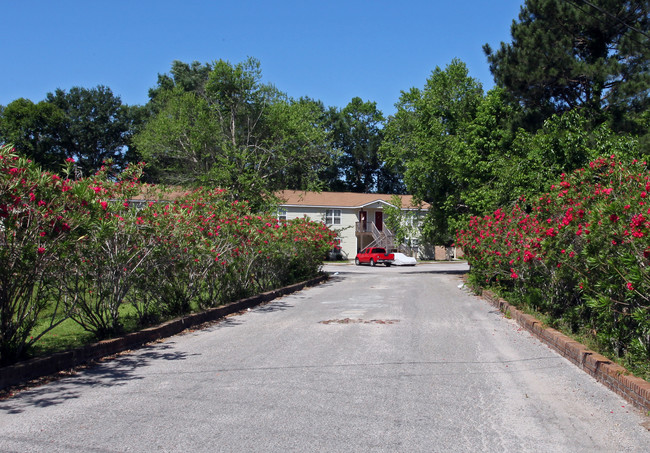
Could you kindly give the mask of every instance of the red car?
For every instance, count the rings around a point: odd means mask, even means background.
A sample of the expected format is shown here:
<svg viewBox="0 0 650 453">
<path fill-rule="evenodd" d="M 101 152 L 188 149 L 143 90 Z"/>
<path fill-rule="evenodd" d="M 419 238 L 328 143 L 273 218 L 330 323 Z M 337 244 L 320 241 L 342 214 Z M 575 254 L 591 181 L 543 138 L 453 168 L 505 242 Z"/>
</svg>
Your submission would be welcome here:
<svg viewBox="0 0 650 453">
<path fill-rule="evenodd" d="M 387 267 L 391 265 L 394 259 L 393 253 L 387 254 L 385 248 L 370 247 L 372 248 L 367 248 L 358 253 L 355 258 L 355 265 L 365 264 L 369 264 L 371 266 L 375 266 L 375 264 L 381 263 L 387 266 Z"/>
</svg>

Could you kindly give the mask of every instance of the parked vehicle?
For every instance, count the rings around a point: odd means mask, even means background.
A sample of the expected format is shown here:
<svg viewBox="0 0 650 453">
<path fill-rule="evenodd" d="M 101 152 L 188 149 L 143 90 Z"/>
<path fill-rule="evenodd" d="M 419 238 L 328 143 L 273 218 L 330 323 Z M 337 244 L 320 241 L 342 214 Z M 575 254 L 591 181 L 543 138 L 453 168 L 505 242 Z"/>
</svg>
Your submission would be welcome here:
<svg viewBox="0 0 650 453">
<path fill-rule="evenodd" d="M 415 258 L 407 256 L 407 255 L 400 253 L 394 253 L 394 259 L 392 263 L 393 265 L 400 266 L 413 266 L 417 264 L 417 262 Z"/>
<path fill-rule="evenodd" d="M 344 256 L 342 252 L 342 248 L 339 246 L 334 246 L 333 248 L 328 251 L 325 257 L 326 260 L 331 261 L 336 261 L 343 260 Z"/>
<path fill-rule="evenodd" d="M 355 258 L 355 265 L 365 264 L 369 264 L 370 266 L 374 266 L 377 264 L 383 264 L 388 267 L 393 263 L 394 257 L 392 253 L 388 254 L 384 248 L 373 247 L 367 248 L 358 253 Z"/>
</svg>

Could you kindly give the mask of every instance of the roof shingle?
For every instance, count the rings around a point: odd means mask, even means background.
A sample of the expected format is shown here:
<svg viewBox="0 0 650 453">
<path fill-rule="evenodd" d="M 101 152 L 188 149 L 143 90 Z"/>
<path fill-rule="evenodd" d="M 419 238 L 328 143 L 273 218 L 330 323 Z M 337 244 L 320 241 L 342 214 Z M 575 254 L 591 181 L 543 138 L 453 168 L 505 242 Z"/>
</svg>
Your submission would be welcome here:
<svg viewBox="0 0 650 453">
<path fill-rule="evenodd" d="M 276 192 L 278 198 L 284 201 L 283 205 L 304 206 L 333 207 L 348 207 L 359 208 L 380 200 L 389 203 L 394 195 L 388 194 L 377 194 L 342 192 L 315 192 L 288 190 Z M 429 210 L 430 204 L 422 202 L 420 206 L 414 203 L 412 195 L 397 195 L 402 199 L 402 209 L 416 209 Z"/>
</svg>

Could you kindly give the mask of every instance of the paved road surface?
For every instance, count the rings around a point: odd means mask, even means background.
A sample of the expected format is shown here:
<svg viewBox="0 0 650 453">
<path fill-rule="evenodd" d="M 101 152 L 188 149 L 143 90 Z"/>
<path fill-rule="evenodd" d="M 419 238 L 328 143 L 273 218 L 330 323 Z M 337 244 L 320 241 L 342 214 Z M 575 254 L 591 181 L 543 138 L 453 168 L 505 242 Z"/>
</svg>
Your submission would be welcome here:
<svg viewBox="0 0 650 453">
<path fill-rule="evenodd" d="M 50 451 L 110 452 L 129 451 L 208 451 L 465 452 L 472 451 L 591 452 L 650 451 L 650 432 L 641 425 L 649 420 L 622 400 L 495 311 L 490 305 L 459 287 L 462 264 L 427 264 L 409 268 L 326 266 L 339 274 L 327 283 L 278 300 L 203 330 L 180 335 L 84 371 L 75 376 L 45 385 L 0 402 L 0 452 Z"/>
</svg>

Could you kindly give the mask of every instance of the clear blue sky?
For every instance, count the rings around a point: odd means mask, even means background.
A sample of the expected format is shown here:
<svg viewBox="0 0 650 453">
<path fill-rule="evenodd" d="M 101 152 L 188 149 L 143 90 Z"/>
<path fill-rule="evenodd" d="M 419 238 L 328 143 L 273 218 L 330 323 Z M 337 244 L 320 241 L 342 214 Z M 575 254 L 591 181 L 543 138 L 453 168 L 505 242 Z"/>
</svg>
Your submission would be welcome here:
<svg viewBox="0 0 650 453">
<path fill-rule="evenodd" d="M 343 107 L 355 96 L 375 102 L 385 115 L 393 113 L 401 91 L 422 86 L 436 66 L 443 68 L 456 56 L 468 65 L 471 76 L 480 80 L 486 90 L 494 84 L 482 48 L 486 42 L 496 48 L 501 41 L 510 42 L 510 26 L 524 0 L 385 0 L 321 0 L 317 1 L 229 0 L 128 0 L 0 0 L 2 19 L 0 45 L 0 104 L 5 105 L 21 96 L 36 102 L 58 88 L 107 86 L 128 105 L 147 103 L 148 89 L 156 85 L 158 73 L 168 73 L 173 60 L 208 62 L 223 59 L 236 64 L 250 56 L 260 59 L 263 79 L 294 98 L 305 96 L 321 100 L 327 106 Z"/>
</svg>

